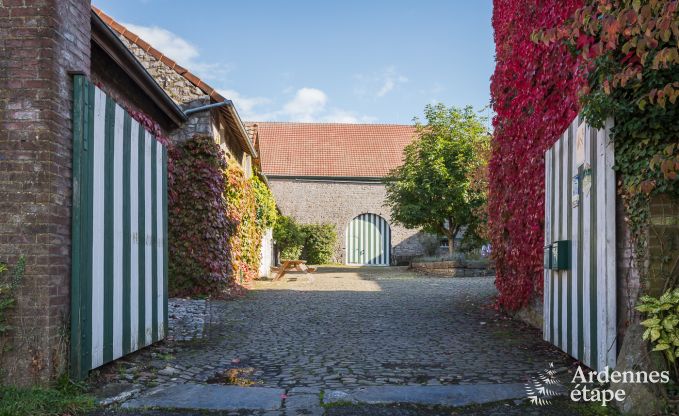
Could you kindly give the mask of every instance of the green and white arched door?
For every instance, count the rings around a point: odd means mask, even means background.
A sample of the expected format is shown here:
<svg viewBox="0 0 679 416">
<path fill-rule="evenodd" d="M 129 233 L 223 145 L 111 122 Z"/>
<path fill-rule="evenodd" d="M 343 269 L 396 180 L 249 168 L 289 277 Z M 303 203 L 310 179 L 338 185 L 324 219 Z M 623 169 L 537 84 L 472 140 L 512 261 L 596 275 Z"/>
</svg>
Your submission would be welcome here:
<svg viewBox="0 0 679 416">
<path fill-rule="evenodd" d="M 356 217 L 349 223 L 345 234 L 346 260 L 346 264 L 359 265 L 371 265 L 388 266 L 390 262 L 391 234 L 389 225 L 387 221 L 379 215 L 366 213 Z"/>
</svg>

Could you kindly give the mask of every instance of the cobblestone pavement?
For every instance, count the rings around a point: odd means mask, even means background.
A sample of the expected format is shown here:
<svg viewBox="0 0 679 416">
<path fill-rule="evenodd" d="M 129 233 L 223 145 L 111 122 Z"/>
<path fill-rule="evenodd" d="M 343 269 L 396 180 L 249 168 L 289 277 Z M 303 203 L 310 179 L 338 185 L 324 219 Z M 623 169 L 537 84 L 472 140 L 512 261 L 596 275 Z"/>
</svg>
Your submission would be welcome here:
<svg viewBox="0 0 679 416">
<path fill-rule="evenodd" d="M 173 338 L 110 365 L 98 377 L 105 382 L 125 381 L 138 385 L 140 390 L 157 385 L 191 382 L 251 385 L 289 389 L 296 388 L 338 389 L 382 385 L 427 384 L 521 383 L 553 362 L 556 367 L 572 365 L 572 359 L 542 340 L 539 331 L 496 312 L 492 307 L 495 290 L 492 278 L 441 278 L 421 276 L 403 268 L 361 268 L 337 267 L 320 269 L 313 275 L 290 273 L 280 282 L 260 281 L 244 299 L 232 301 L 207 301 L 203 306 L 199 303 L 176 302 L 172 309 L 177 315 L 170 325 L 181 324 L 185 328 L 172 330 Z M 205 317 L 205 329 L 193 328 L 185 315 Z"/>
</svg>

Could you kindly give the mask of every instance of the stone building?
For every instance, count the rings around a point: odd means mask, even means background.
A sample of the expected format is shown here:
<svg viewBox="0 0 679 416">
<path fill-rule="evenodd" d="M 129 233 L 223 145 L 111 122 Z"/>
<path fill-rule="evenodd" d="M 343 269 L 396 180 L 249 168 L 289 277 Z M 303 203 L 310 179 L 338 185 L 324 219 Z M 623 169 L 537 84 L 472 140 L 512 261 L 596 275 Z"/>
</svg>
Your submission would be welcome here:
<svg viewBox="0 0 679 416">
<path fill-rule="evenodd" d="M 99 9 L 92 7 L 95 12 L 112 30 L 144 66 L 148 72 L 165 91 L 182 109 L 186 110 L 189 118 L 183 127 L 173 132 L 170 137 L 176 144 L 199 134 L 212 136 L 222 147 L 228 155 L 233 157 L 243 168 L 248 177 L 252 174 L 253 161 L 257 161 L 257 153 L 233 102 L 223 96 L 213 88 L 187 69 L 181 66 Z M 211 106 L 207 110 L 194 112 L 197 107 Z"/>
<path fill-rule="evenodd" d="M 58 1 L 0 1 L 0 137 L 0 260 L 14 266 L 21 255 L 25 257 L 25 272 L 8 320 L 11 330 L 0 335 L 0 381 L 12 384 L 40 383 L 52 379 L 66 370 L 69 347 L 69 319 L 71 300 L 72 211 L 73 207 L 74 77 L 78 75 L 87 78 L 126 111 L 145 115 L 165 134 L 171 134 L 186 120 L 186 116 L 123 44 L 90 8 L 90 0 L 62 0 Z"/>
<path fill-rule="evenodd" d="M 270 187 L 283 214 L 292 216 L 302 223 L 330 223 L 335 225 L 338 237 L 333 261 L 349 264 L 400 264 L 424 252 L 423 239 L 432 237 L 415 230 L 405 228 L 392 222 L 389 208 L 385 204 L 386 191 L 383 180 L 390 170 L 401 165 L 404 147 L 415 138 L 415 126 L 379 124 L 293 123 L 275 122 L 250 122 L 250 126 L 260 155 L 262 170 L 269 180 Z"/>
</svg>

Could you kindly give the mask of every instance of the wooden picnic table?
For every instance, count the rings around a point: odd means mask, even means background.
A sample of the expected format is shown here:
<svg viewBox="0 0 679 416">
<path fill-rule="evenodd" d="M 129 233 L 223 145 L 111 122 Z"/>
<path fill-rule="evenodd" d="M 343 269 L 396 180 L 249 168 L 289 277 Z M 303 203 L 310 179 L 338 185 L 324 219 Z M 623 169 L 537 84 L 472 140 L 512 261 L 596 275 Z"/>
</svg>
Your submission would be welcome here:
<svg viewBox="0 0 679 416">
<path fill-rule="evenodd" d="M 306 273 L 312 273 L 316 271 L 316 268 L 311 268 L 306 266 L 306 261 L 302 260 L 283 260 L 282 265 L 278 268 L 278 272 L 277 276 L 273 280 L 275 281 L 280 280 L 285 274 L 289 270 L 294 269 L 298 271 L 302 271 Z"/>
</svg>

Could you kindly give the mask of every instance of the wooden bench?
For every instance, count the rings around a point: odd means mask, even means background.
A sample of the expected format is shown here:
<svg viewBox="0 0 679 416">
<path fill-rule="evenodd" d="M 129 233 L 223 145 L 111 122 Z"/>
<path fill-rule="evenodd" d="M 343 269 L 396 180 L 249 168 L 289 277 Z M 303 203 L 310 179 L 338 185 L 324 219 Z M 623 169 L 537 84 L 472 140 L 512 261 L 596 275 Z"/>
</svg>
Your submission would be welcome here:
<svg viewBox="0 0 679 416">
<path fill-rule="evenodd" d="M 294 269 L 298 271 L 304 272 L 308 274 L 315 272 L 316 268 L 306 266 L 306 261 L 302 260 L 283 260 L 281 266 L 277 270 L 277 276 L 272 280 L 276 281 L 280 280 L 285 274 L 288 270 L 292 270 Z"/>
</svg>

